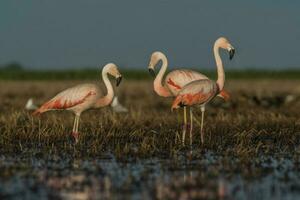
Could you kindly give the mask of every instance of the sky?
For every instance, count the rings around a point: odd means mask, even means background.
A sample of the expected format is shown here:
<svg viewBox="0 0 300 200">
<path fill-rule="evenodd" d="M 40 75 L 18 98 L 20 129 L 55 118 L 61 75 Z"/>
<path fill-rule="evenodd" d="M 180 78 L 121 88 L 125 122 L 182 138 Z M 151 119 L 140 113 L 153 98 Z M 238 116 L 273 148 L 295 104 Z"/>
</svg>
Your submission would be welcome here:
<svg viewBox="0 0 300 200">
<path fill-rule="evenodd" d="M 16 61 L 27 68 L 42 69 L 50 68 L 57 69 L 91 67 L 102 66 L 108 62 L 113 62 L 121 67 L 128 68 L 132 67 L 142 69 L 148 66 L 150 56 L 153 51 L 163 51 L 168 58 L 170 67 L 177 67 L 215 69 L 215 64 L 212 49 L 214 41 L 221 36 L 227 37 L 236 50 L 235 58 L 230 63 L 226 52 L 221 53 L 225 68 L 234 69 L 244 69 L 248 68 L 271 69 L 300 68 L 299 46 L 300 42 L 300 1 L 292 0 L 283 1 L 269 0 L 253 0 L 249 1 L 241 0 L 200 0 L 109 0 L 28 0 L 24 1 L 16 0 L 1 0 L 0 5 L 0 66 Z"/>
</svg>

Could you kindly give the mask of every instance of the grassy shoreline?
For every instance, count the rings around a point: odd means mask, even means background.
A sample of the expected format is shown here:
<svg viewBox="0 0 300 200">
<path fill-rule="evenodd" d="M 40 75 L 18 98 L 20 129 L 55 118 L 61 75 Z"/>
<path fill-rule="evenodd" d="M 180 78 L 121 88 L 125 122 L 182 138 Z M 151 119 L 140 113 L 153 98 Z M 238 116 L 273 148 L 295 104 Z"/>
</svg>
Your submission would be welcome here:
<svg viewBox="0 0 300 200">
<path fill-rule="evenodd" d="M 15 70 L 2 68 L 0 71 L 0 80 L 83 80 L 96 79 L 100 77 L 101 73 L 99 69 L 94 69 L 90 68 L 86 69 L 62 70 L 31 70 L 19 69 Z M 227 79 L 300 79 L 300 70 L 292 69 L 288 69 L 286 70 L 226 70 L 226 75 Z M 146 69 L 145 70 L 133 69 L 120 69 L 125 79 L 140 80 L 144 79 L 148 80 L 152 78 L 148 73 Z M 202 73 L 213 79 L 217 78 L 215 70 L 201 70 Z"/>
</svg>

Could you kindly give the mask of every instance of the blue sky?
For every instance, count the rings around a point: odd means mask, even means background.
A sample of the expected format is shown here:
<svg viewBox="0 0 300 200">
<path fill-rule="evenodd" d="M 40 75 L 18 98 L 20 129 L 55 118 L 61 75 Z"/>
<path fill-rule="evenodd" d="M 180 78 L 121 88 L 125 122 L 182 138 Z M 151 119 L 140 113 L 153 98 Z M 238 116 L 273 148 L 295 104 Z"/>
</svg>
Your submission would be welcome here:
<svg viewBox="0 0 300 200">
<path fill-rule="evenodd" d="M 29 68 L 78 68 L 88 66 L 94 67 L 103 65 L 108 62 L 114 62 L 123 67 L 145 68 L 148 64 L 150 54 L 157 49 L 163 52 L 168 56 L 170 66 L 178 67 L 208 68 L 212 70 L 215 66 L 212 50 L 213 42 L 220 36 L 226 36 L 235 48 L 237 52 L 233 61 L 228 62 L 228 55 L 222 53 L 226 68 L 236 69 L 253 68 L 300 68 L 300 59 L 298 46 L 300 45 L 300 1 L 291 0 L 287 1 L 255 0 L 251 1 L 235 0 L 218 1 L 210 0 L 205 1 L 195 0 L 184 1 L 180 0 L 126 0 L 91 0 L 87 1 L 81 0 L 28 0 L 24 1 L 14 0 L 1 0 L 0 5 L 0 65 L 16 61 Z"/>
</svg>

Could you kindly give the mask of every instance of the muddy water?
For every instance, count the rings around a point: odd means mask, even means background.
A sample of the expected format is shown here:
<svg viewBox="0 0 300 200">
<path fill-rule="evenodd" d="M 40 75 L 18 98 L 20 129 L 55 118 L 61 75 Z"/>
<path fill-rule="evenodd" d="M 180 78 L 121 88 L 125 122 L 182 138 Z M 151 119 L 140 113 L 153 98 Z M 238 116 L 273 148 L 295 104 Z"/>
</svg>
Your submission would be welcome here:
<svg viewBox="0 0 300 200">
<path fill-rule="evenodd" d="M 300 185 L 299 158 L 291 158 L 286 155 L 275 156 L 262 156 L 244 164 L 237 158 L 229 158 L 220 156 L 208 151 L 195 159 L 187 159 L 187 155 L 181 155 L 173 159 L 160 159 L 156 158 L 143 160 L 118 161 L 111 155 L 96 159 L 75 159 L 65 156 L 50 156 L 46 158 L 15 156 L 0 156 L 0 199 L 47 199 L 51 198 L 64 199 L 187 199 L 300 199 Z"/>
</svg>

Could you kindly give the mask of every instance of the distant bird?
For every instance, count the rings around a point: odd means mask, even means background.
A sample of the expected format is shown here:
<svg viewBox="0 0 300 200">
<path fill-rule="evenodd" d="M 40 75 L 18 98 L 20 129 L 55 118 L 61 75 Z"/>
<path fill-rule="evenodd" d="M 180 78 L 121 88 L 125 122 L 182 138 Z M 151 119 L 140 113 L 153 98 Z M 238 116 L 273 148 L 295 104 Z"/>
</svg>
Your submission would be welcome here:
<svg viewBox="0 0 300 200">
<path fill-rule="evenodd" d="M 116 95 L 113 99 L 112 104 L 111 102 L 111 106 L 114 112 L 119 113 L 127 113 L 128 111 L 128 109 L 122 105 L 120 103 L 117 96 Z"/>
<path fill-rule="evenodd" d="M 25 109 L 30 111 L 38 109 L 38 105 L 37 107 L 33 102 L 33 99 L 32 98 L 28 99 L 28 100 L 25 106 Z"/>
<path fill-rule="evenodd" d="M 154 90 L 159 96 L 166 97 L 176 97 L 181 89 L 186 85 L 196 80 L 208 80 L 208 77 L 198 72 L 193 70 L 183 69 L 174 70 L 167 74 L 163 81 L 163 77 L 167 69 L 168 65 L 168 61 L 165 55 L 161 52 L 156 52 L 152 53 L 148 69 L 151 75 L 155 77 L 155 73 L 154 69 L 158 62 L 162 60 L 162 65 L 159 72 L 156 77 L 154 81 Z M 185 136 L 187 127 L 187 121 L 186 106 L 184 106 L 184 119 L 183 138 L 182 140 L 184 145 Z M 228 93 L 223 89 L 217 92 L 219 96 L 227 100 L 229 97 Z M 161 83 L 164 82 L 164 84 Z"/>
<path fill-rule="evenodd" d="M 74 137 L 76 144 L 78 141 L 78 135 L 79 137 L 78 129 L 80 116 L 83 111 L 94 108 L 98 108 L 108 106 L 112 102 L 114 95 L 113 87 L 108 77 L 108 73 L 109 74 L 116 78 L 116 83 L 117 87 L 120 84 L 122 77 L 116 65 L 111 62 L 103 67 L 102 74 L 102 78 L 107 89 L 107 93 L 104 97 L 100 88 L 95 84 L 81 84 L 65 90 L 56 95 L 56 96 L 44 104 L 37 110 L 33 113 L 34 115 L 43 113 L 52 110 L 69 110 L 75 114 L 74 125 L 73 124 L 72 136 Z"/>
<path fill-rule="evenodd" d="M 190 83 L 184 86 L 178 93 L 172 105 L 172 110 L 181 107 L 189 106 L 200 105 L 202 114 L 201 119 L 201 140 L 202 144 L 204 143 L 203 122 L 205 109 L 205 105 L 210 101 L 218 94 L 222 91 L 224 86 L 225 80 L 225 75 L 221 58 L 219 54 L 219 48 L 228 50 L 230 60 L 233 58 L 235 51 L 234 47 L 232 46 L 226 38 L 222 37 L 215 41 L 214 47 L 213 49 L 217 67 L 218 78 L 216 82 L 209 79 L 197 80 Z M 191 123 L 190 134 L 190 141 L 192 141 L 192 127 L 193 117 L 192 110 L 190 110 Z"/>
</svg>

